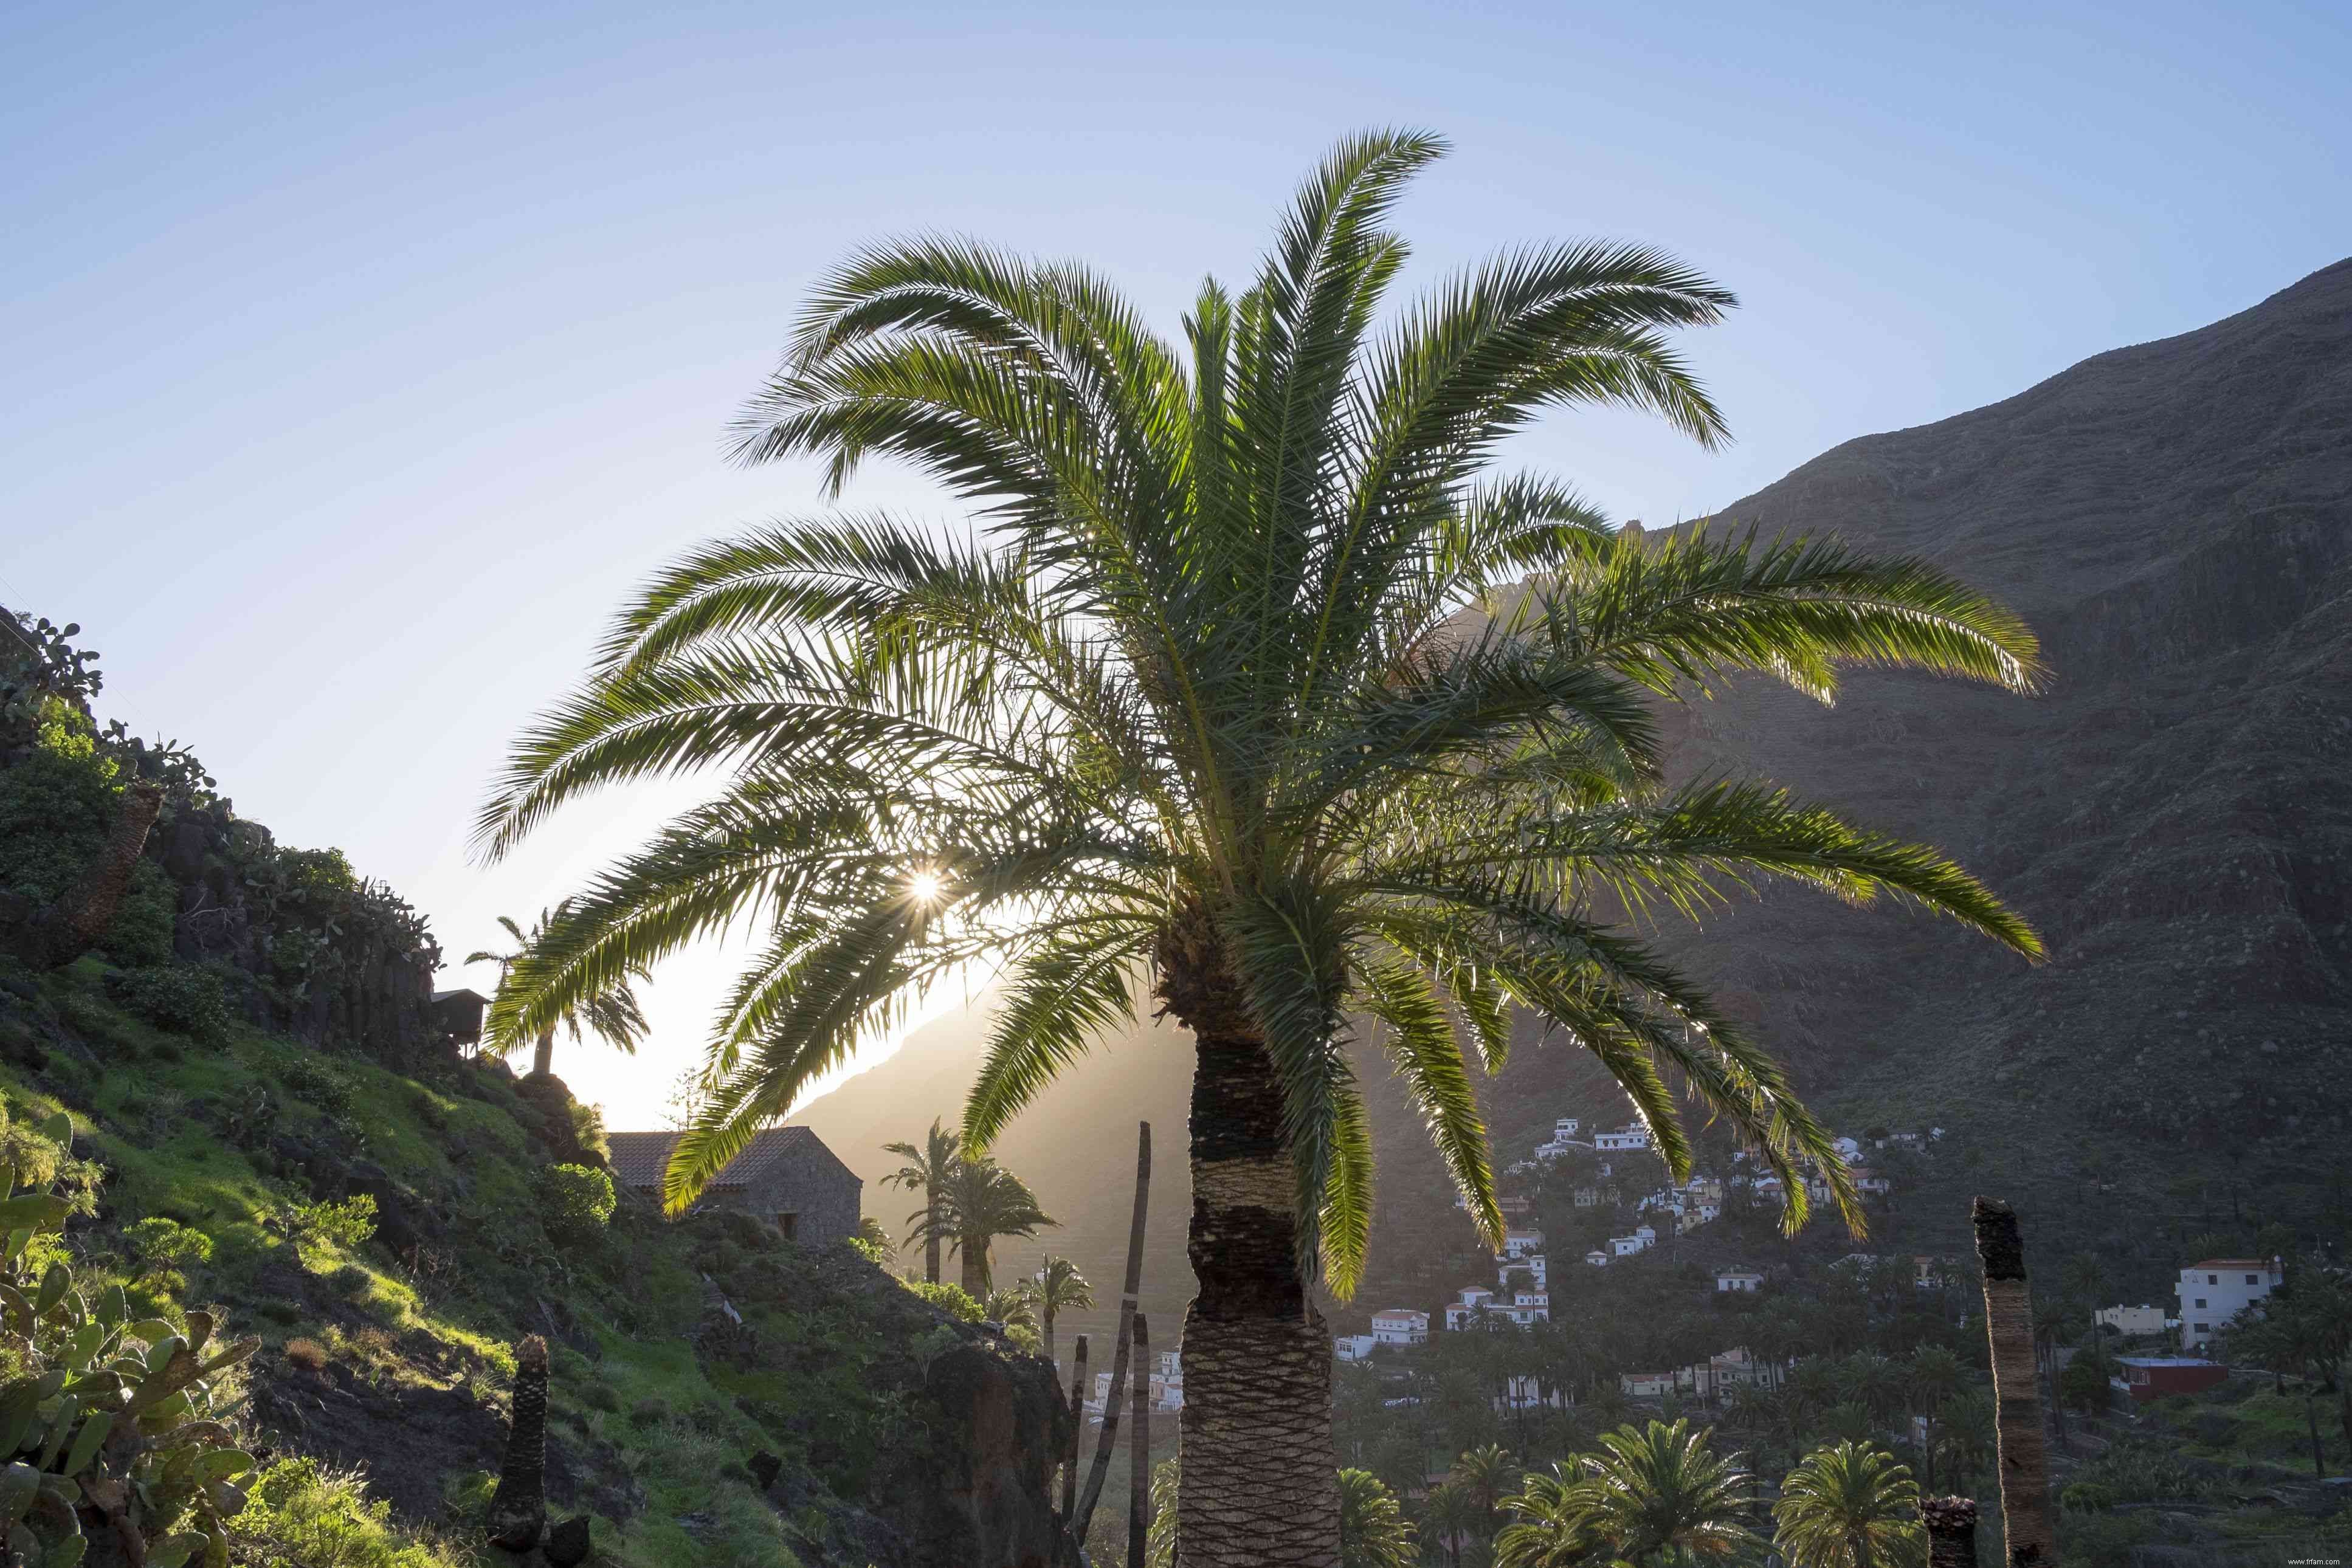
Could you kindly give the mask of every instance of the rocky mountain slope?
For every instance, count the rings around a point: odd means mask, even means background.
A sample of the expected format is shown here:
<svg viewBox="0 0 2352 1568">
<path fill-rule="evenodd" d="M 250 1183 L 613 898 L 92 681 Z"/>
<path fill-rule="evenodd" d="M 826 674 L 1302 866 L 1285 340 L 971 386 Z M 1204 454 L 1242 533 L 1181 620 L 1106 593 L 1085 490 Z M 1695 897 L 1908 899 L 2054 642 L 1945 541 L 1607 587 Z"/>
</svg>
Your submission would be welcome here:
<svg viewBox="0 0 2352 1568">
<path fill-rule="evenodd" d="M 2210 328 L 2095 357 L 2008 401 L 1934 424 L 1848 442 L 1722 514 L 1768 530 L 1832 531 L 1877 550 L 1922 554 L 2003 597 L 2032 622 L 2053 671 L 2045 694 L 2028 701 L 1916 676 L 1860 675 L 1832 709 L 1757 682 L 1671 718 L 1675 776 L 1726 769 L 1771 777 L 1872 825 L 1943 844 L 1990 880 L 2045 932 L 2051 960 L 2032 968 L 1945 925 L 1788 893 L 1665 941 L 1793 1062 L 1801 1086 L 1845 1126 L 1946 1127 L 1949 1135 L 1903 1203 L 1906 1243 L 1961 1253 L 1970 1190 L 2014 1196 L 2039 1253 L 2099 1249 L 2128 1300 L 2160 1299 L 2179 1247 L 2210 1231 L 2250 1239 L 2267 1221 L 2344 1231 L 2352 1105 L 2352 260 Z M 1126 1199 L 1119 1152 L 1133 1117 L 1151 1116 L 1166 1147 L 1183 1124 L 1182 1042 L 1084 1062 L 1049 1114 L 1031 1170 L 1047 1207 L 1089 1234 L 1117 1235 Z M 1383 1220 L 1362 1305 L 1429 1294 L 1422 1266 L 1454 1228 L 1437 1166 L 1399 1099 L 1378 1096 Z M 1622 1115 L 1589 1061 L 1564 1049 L 1524 1049 L 1485 1094 L 1505 1157 L 1527 1153 L 1556 1114 Z M 854 1094 L 912 1124 L 954 1112 L 976 1028 L 949 1020 L 914 1052 L 864 1075 Z M 856 1144 L 835 1104 L 820 1100 L 804 1115 L 840 1147 Z M 1181 1247 L 1155 1238 L 1155 1278 L 1181 1273 Z M 1107 1249 L 1079 1260 L 1101 1280 L 1117 1263 Z"/>
</svg>

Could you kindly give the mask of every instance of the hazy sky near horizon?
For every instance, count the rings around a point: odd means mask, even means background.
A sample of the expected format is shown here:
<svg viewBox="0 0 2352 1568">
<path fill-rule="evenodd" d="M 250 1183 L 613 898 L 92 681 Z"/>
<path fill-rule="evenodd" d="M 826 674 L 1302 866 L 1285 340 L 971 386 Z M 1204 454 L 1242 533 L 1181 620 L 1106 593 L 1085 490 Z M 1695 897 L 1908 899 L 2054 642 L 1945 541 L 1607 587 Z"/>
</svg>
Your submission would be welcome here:
<svg viewBox="0 0 2352 1568">
<path fill-rule="evenodd" d="M 0 602 L 80 623 L 110 675 L 100 711 L 193 744 L 244 812 L 297 845 L 336 844 L 426 912 L 453 960 L 564 892 L 657 821 L 658 799 L 592 802 L 496 869 L 469 863 L 465 835 L 509 735 L 569 685 L 610 610 L 649 569 L 705 537 L 821 505 L 808 468 L 734 469 L 721 459 L 722 426 L 768 370 L 811 278 L 863 240 L 937 228 L 1088 260 L 1124 284 L 1169 333 L 1204 272 L 1243 280 L 1295 182 L 1339 134 L 1378 123 L 1437 129 L 1457 146 L 1402 206 L 1416 282 L 1516 242 L 1594 234 L 1666 245 L 1739 292 L 1744 308 L 1685 346 L 1726 407 L 1738 444 L 1710 455 L 1632 416 L 1564 413 L 1521 440 L 1521 458 L 1565 473 L 1615 515 L 1663 521 L 1716 509 L 1850 436 L 1927 422 L 2011 394 L 2094 352 L 2201 326 L 2352 252 L 2352 8 L 2338 5 L 1595 6 L 1561 5 L 780 5 L 15 6 L 0 16 Z M 693 1059 L 727 965 L 704 954 L 659 977 L 654 1048 L 635 1061 L 565 1047 L 558 1069 L 617 1126 L 656 1124 L 671 1081 Z M 945 519 L 953 511 L 919 482 L 876 469 L 848 498 Z"/>
</svg>

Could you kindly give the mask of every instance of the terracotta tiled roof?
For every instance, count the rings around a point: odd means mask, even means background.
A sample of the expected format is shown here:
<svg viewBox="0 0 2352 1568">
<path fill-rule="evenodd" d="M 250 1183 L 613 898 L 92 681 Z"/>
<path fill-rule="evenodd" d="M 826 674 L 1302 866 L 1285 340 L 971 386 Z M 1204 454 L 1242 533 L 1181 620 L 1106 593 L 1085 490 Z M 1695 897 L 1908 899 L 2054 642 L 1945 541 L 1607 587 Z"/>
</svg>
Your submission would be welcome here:
<svg viewBox="0 0 2352 1568">
<path fill-rule="evenodd" d="M 2266 1270 L 2272 1266 L 2271 1260 L 2266 1259 L 2208 1259 L 2188 1265 L 2192 1269 Z"/>
<path fill-rule="evenodd" d="M 611 1162 L 616 1178 L 624 1186 L 658 1188 L 679 1134 L 675 1132 L 615 1132 L 607 1134 Z M 812 1130 L 802 1125 L 762 1129 L 749 1146 L 720 1172 L 712 1184 L 716 1186 L 746 1186 L 789 1154 L 824 1145 Z"/>
</svg>

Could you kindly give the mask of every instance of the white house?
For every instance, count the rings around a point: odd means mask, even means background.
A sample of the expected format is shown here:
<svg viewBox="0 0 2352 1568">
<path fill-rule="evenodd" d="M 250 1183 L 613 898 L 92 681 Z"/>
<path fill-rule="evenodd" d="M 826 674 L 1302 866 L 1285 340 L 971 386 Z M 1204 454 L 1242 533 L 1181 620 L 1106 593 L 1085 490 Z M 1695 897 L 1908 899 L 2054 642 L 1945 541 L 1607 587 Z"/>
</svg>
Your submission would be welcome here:
<svg viewBox="0 0 2352 1568">
<path fill-rule="evenodd" d="M 1528 1275 L 1538 1289 L 1548 1289 L 1548 1260 L 1545 1254 L 1538 1252 L 1514 1259 L 1505 1254 L 1498 1254 L 1496 1259 L 1499 1281 L 1507 1285 L 1510 1274 L 1517 1270 Z"/>
<path fill-rule="evenodd" d="M 1174 1414 L 1181 1411 L 1184 1405 L 1183 1382 L 1181 1366 L 1181 1353 L 1163 1353 L 1157 1358 L 1158 1365 L 1149 1374 L 1148 1396 L 1151 1411 L 1156 1414 Z M 1093 1397 L 1085 1403 L 1085 1408 L 1099 1419 L 1108 1397 L 1111 1374 L 1107 1371 L 1095 1375 Z M 1129 1390 L 1122 1392 L 1122 1413 L 1127 1400 L 1131 1397 L 1131 1384 Z"/>
<path fill-rule="evenodd" d="M 1429 1335 L 1430 1313 L 1406 1309 L 1385 1309 L 1374 1313 L 1371 1321 L 1372 1337 L 1379 1344 L 1407 1345 L 1426 1343 Z"/>
<path fill-rule="evenodd" d="M 1629 1236 L 1610 1238 L 1609 1246 L 1612 1255 L 1616 1257 L 1629 1257 L 1655 1245 L 1656 1233 L 1653 1226 L 1643 1225 L 1639 1227 Z"/>
<path fill-rule="evenodd" d="M 1549 1294 L 1543 1291 L 1521 1289 L 1513 1293 L 1507 1305 L 1495 1309 L 1519 1327 L 1528 1327 L 1538 1322 L 1549 1322 Z"/>
<path fill-rule="evenodd" d="M 1345 1363 L 1363 1362 L 1370 1359 L 1377 1342 L 1373 1334 L 1366 1334 L 1335 1336 L 1335 1360 Z"/>
<path fill-rule="evenodd" d="M 1844 1160 L 1850 1163 L 1860 1157 L 1861 1146 L 1859 1141 L 1850 1136 L 1840 1136 L 1832 1139 L 1832 1146 Z"/>
<path fill-rule="evenodd" d="M 2094 1314 L 2095 1322 L 2110 1327 L 2126 1335 L 2142 1335 L 2161 1333 L 2169 1324 L 2164 1310 L 2153 1305 L 2130 1306 L 2118 1304 L 2096 1311 Z"/>
<path fill-rule="evenodd" d="M 2209 1259 L 2191 1264 L 2181 1271 L 2177 1288 L 2183 1349 L 2202 1349 L 2242 1310 L 2266 1298 L 2284 1279 L 2278 1260 Z"/>
<path fill-rule="evenodd" d="M 1544 1241 L 1544 1234 L 1540 1229 L 1512 1228 L 1506 1230 L 1503 1251 L 1499 1256 L 1517 1260 L 1540 1250 Z"/>
<path fill-rule="evenodd" d="M 1670 1372 L 1628 1372 L 1620 1374 L 1621 1393 L 1627 1398 L 1661 1398 L 1674 1391 L 1676 1382 L 1675 1374 Z"/>
<path fill-rule="evenodd" d="M 1611 1255 L 1608 1251 L 1599 1249 L 1588 1250 L 1584 1257 L 1585 1263 L 1596 1267 L 1606 1266 L 1610 1260 Z"/>
<path fill-rule="evenodd" d="M 1752 1293 L 1759 1291 L 1765 1278 L 1760 1272 L 1745 1268 L 1730 1267 L 1717 1270 L 1715 1274 L 1716 1287 L 1719 1293 Z"/>
<path fill-rule="evenodd" d="M 1596 1150 L 1603 1153 L 1638 1151 L 1650 1147 L 1650 1134 L 1647 1127 L 1636 1123 L 1618 1131 L 1597 1133 L 1592 1143 Z"/>
<path fill-rule="evenodd" d="M 1460 1291 L 1456 1301 L 1447 1305 L 1444 1310 L 1444 1322 L 1447 1332 L 1459 1332 L 1471 1325 L 1480 1314 L 1493 1309 L 1496 1292 L 1483 1286 L 1466 1286 Z"/>
</svg>

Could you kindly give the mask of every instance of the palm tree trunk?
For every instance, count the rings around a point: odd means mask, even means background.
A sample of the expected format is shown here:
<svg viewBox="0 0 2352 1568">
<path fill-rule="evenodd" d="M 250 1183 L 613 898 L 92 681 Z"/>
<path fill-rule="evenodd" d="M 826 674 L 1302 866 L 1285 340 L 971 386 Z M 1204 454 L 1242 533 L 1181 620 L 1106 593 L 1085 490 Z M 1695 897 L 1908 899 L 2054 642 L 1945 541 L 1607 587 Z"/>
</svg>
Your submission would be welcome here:
<svg viewBox="0 0 2352 1568">
<path fill-rule="evenodd" d="M 490 1539 L 499 1545 L 518 1552 L 537 1545 L 545 1520 L 544 1469 L 549 1357 L 544 1339 L 532 1334 L 519 1344 L 509 1442 L 501 1472 L 490 1504 Z"/>
<path fill-rule="evenodd" d="M 1056 1316 L 1049 1300 L 1042 1305 L 1042 1323 L 1041 1341 L 1044 1358 L 1058 1367 L 1058 1362 L 1055 1351 L 1055 1322 Z"/>
<path fill-rule="evenodd" d="M 551 1027 L 543 1031 L 535 1043 L 533 1063 L 533 1075 L 541 1077 L 551 1076 L 552 1050 L 555 1032 Z"/>
<path fill-rule="evenodd" d="M 1195 910 L 1162 936 L 1160 995 L 1195 1037 L 1197 1056 L 1191 1110 L 1192 1213 L 1188 1248 L 1200 1289 L 1189 1308 L 1182 1341 L 1187 1394 L 1180 1425 L 1184 1465 L 1179 1493 L 1179 1568 L 1338 1568 L 1339 1512 L 1328 1329 L 1307 1295 L 1297 1249 L 1295 1169 L 1282 1131 L 1282 1093 L 1264 1041 L 1210 915 Z"/>
<path fill-rule="evenodd" d="M 2033 1324 L 2020 1232 L 2014 1211 L 2007 1203 L 1979 1197 L 1970 1214 L 1984 1274 L 1988 1332 L 1997 1406 L 1998 1456 L 2005 1544 L 2011 1568 L 2046 1568 L 2058 1559 L 2049 1502 L 2047 1462 L 2035 1370 Z"/>
<path fill-rule="evenodd" d="M 964 1290 L 977 1301 L 985 1297 L 990 1288 L 990 1271 L 988 1262 L 989 1237 L 966 1235 L 962 1238 L 960 1248 L 961 1262 L 961 1283 Z"/>
<path fill-rule="evenodd" d="M 51 957 L 56 967 L 71 962 L 96 946 L 111 925 L 139 862 L 147 837 L 159 813 L 164 792 L 161 786 L 149 780 L 134 780 L 124 789 L 117 802 L 108 838 L 98 858 L 63 902 L 63 930 L 51 945 Z"/>
<path fill-rule="evenodd" d="M 1128 1562 L 1130 1568 L 1146 1568 L 1150 1518 L 1151 1485 L 1148 1315 L 1139 1311 L 1134 1314 L 1132 1333 L 1135 1375 L 1132 1389 L 1131 1428 L 1129 1437 L 1130 1451 L 1130 1508 Z"/>
<path fill-rule="evenodd" d="M 940 1220 L 939 1207 L 935 1197 L 929 1195 L 927 1188 L 927 1209 L 925 1259 L 926 1282 L 934 1285 L 940 1284 L 942 1270 L 942 1243 L 940 1231 Z"/>
<path fill-rule="evenodd" d="M 1921 1504 L 1928 1542 L 1928 1568 L 1976 1568 L 1977 1505 L 1972 1500 L 1956 1497 L 1931 1498 Z"/>
</svg>

